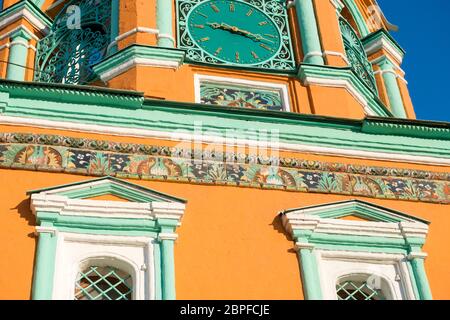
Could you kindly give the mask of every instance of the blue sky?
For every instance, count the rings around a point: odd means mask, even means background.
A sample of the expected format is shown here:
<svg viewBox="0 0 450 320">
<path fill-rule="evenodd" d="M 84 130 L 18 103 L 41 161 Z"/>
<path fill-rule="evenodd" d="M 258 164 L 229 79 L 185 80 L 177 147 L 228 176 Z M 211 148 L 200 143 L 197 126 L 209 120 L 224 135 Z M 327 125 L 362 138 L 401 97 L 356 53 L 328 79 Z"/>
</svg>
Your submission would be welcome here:
<svg viewBox="0 0 450 320">
<path fill-rule="evenodd" d="M 450 0 L 430 0 L 426 1 L 408 0 L 378 0 L 379 5 L 390 22 L 400 27 L 399 32 L 390 32 L 398 42 L 407 51 L 402 67 L 405 70 L 411 96 L 414 104 L 418 119 L 446 121 L 450 123 L 450 103 L 447 99 L 450 89 Z"/>
</svg>

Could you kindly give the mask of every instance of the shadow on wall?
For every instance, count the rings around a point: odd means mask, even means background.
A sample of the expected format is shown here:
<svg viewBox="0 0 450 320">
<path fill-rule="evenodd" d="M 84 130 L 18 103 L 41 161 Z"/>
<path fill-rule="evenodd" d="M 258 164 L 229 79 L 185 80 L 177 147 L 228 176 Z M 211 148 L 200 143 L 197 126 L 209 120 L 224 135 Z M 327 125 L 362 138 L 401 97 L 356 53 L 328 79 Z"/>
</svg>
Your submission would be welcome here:
<svg viewBox="0 0 450 320">
<path fill-rule="evenodd" d="M 16 210 L 19 214 L 22 219 L 26 220 L 28 225 L 31 226 L 35 226 L 36 224 L 36 218 L 33 214 L 30 208 L 30 199 L 28 198 L 21 202 L 14 208 L 10 209 L 12 210 Z M 36 238 L 34 232 L 27 235 L 31 238 Z"/>
<path fill-rule="evenodd" d="M 280 214 L 275 217 L 270 225 L 272 226 L 274 230 L 278 232 L 280 234 L 284 235 L 287 241 L 292 242 L 294 241 L 291 235 L 291 234 L 288 233 L 283 226 L 282 221 L 282 215 Z M 286 251 L 289 253 L 297 254 L 297 253 L 294 248 L 291 248 Z"/>
</svg>

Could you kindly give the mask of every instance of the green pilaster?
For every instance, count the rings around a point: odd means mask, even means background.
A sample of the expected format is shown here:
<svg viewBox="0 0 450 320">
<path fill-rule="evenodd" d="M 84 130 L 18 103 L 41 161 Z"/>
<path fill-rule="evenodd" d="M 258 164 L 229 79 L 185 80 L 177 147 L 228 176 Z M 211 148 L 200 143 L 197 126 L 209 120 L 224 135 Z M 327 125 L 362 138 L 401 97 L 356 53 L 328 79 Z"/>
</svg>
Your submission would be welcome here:
<svg viewBox="0 0 450 320">
<path fill-rule="evenodd" d="M 304 59 L 304 63 L 320 65 L 324 65 L 324 60 L 322 55 L 322 51 L 317 23 L 316 19 L 315 12 L 312 0 L 295 0 L 295 6 L 297 14 L 297 18 L 299 23 L 302 41 L 303 52 L 306 59 Z"/>
<path fill-rule="evenodd" d="M 119 34 L 119 0 L 112 0 L 111 7 L 111 43 L 115 43 L 114 42 L 116 38 Z M 118 48 L 116 42 L 115 44 L 111 46 L 108 53 L 111 54 L 117 52 Z"/>
<path fill-rule="evenodd" d="M 432 300 L 432 296 L 431 291 L 425 270 L 424 262 L 424 258 L 422 257 L 413 257 L 410 261 L 419 295 L 420 299 L 423 300 Z"/>
<path fill-rule="evenodd" d="M 52 299 L 53 285 L 53 280 L 55 265 L 55 259 L 57 238 L 56 234 L 49 232 L 41 232 L 39 235 L 35 261 L 32 295 L 32 300 L 48 300 Z"/>
<path fill-rule="evenodd" d="M 158 46 L 163 47 L 174 48 L 175 44 L 173 39 L 174 39 L 173 27 L 172 25 L 173 21 L 172 17 L 173 7 L 173 1 L 163 0 L 157 0 L 157 26 L 159 30 L 159 35 Z"/>
<path fill-rule="evenodd" d="M 399 118 L 407 118 L 403 101 L 397 80 L 397 76 L 394 69 L 392 64 L 386 60 L 379 65 L 382 71 L 382 74 L 391 108 L 394 115 Z"/>
<path fill-rule="evenodd" d="M 322 300 L 322 294 L 320 284 L 320 278 L 319 278 L 317 262 L 312 250 L 312 248 L 298 248 L 298 253 L 300 261 L 305 298 L 308 300 Z"/>
<path fill-rule="evenodd" d="M 25 79 L 25 73 L 28 55 L 28 42 L 31 38 L 31 36 L 23 30 L 21 29 L 11 35 L 11 40 L 10 44 L 9 57 L 8 61 L 7 74 L 6 78 L 9 80 L 24 81 Z"/>
<path fill-rule="evenodd" d="M 174 255 L 174 239 L 169 239 L 161 237 L 161 253 L 162 277 L 162 300 L 175 300 L 176 296 L 175 283 L 175 278 Z"/>
</svg>

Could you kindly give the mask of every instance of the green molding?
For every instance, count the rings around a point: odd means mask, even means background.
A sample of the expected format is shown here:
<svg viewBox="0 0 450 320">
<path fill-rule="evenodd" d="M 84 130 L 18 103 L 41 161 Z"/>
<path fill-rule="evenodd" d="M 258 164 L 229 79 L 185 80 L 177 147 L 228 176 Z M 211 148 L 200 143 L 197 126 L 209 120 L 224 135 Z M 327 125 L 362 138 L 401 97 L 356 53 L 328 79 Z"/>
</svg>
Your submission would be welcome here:
<svg viewBox="0 0 450 320">
<path fill-rule="evenodd" d="M 170 48 L 166 48 L 133 44 L 115 53 L 93 67 L 95 73 L 102 78 L 108 72 L 118 67 L 135 59 L 148 59 L 166 61 L 174 62 L 180 65 L 184 62 L 185 52 L 181 50 Z"/>
<path fill-rule="evenodd" d="M 351 215 L 372 221 L 379 222 L 396 223 L 409 221 L 410 222 L 414 221 L 429 224 L 429 221 L 395 210 L 390 209 L 365 201 L 354 199 L 356 200 L 352 200 L 332 203 L 292 209 L 287 210 L 282 213 L 286 214 L 300 210 L 308 210 L 313 209 L 320 210 L 315 215 L 323 219 L 336 219 L 345 217 Z"/>
<path fill-rule="evenodd" d="M 22 82 L 12 81 L 0 80 L 0 92 L 4 92 L 9 94 L 9 99 L 18 99 L 19 101 L 30 100 L 35 100 L 36 104 L 49 102 L 58 105 L 64 104 L 67 106 L 83 105 L 94 109 L 98 112 L 102 111 L 92 106 L 103 107 L 109 106 L 119 109 L 139 109 L 144 101 L 143 93 L 134 91 L 120 90 L 86 86 L 57 84 L 49 84 L 34 82 Z"/>
<path fill-rule="evenodd" d="M 363 123 L 362 128 L 362 132 L 373 134 L 379 134 L 397 136 L 402 136 L 417 137 L 438 140 L 448 140 L 450 133 L 448 123 L 418 120 L 406 120 L 395 118 L 391 118 L 381 119 L 373 117 L 367 117 Z"/>
<path fill-rule="evenodd" d="M 2 11 L 0 9 L 0 21 L 11 15 L 18 13 L 23 10 L 27 9 L 35 15 L 35 17 L 49 29 L 51 28 L 52 20 L 44 13 L 41 10 L 32 0 L 23 0 L 14 4 L 7 8 Z"/>
<path fill-rule="evenodd" d="M 117 234 L 118 231 L 129 236 L 145 236 L 154 236 L 160 229 L 155 220 L 145 219 L 109 218 L 103 218 L 83 216 L 76 216 L 62 215 L 55 213 L 41 212 L 37 212 L 37 223 L 42 225 L 44 223 L 51 222 L 54 227 L 61 231 L 63 230 L 67 231 L 76 229 L 83 232 L 76 232 L 80 233 L 113 234 Z"/>
<path fill-rule="evenodd" d="M 57 192 L 56 194 L 69 197 L 71 199 L 81 199 L 90 198 L 103 195 L 110 194 L 126 199 L 132 202 L 150 203 L 155 201 L 164 202 L 173 202 L 186 203 L 187 201 L 183 199 L 174 197 L 142 186 L 119 179 L 109 176 L 101 178 L 47 188 L 36 190 L 28 191 L 27 195 L 51 191 L 57 191 L 61 188 L 61 192 Z M 78 186 L 82 187 L 75 190 L 64 191 L 65 188 Z M 101 184 L 91 185 L 94 182 L 101 182 L 101 181 L 105 182 Z"/>
<path fill-rule="evenodd" d="M 362 37 L 363 37 L 367 36 L 370 32 L 370 31 L 365 20 L 358 7 L 355 1 L 353 0 L 342 0 L 345 5 L 348 9 L 353 17 L 360 33 Z"/>
<path fill-rule="evenodd" d="M 391 44 L 393 48 L 397 51 L 398 55 L 402 57 L 403 58 L 406 52 L 405 51 L 398 43 L 389 32 L 384 29 L 380 29 L 380 30 L 373 32 L 369 34 L 365 37 L 361 39 L 361 40 L 363 44 L 366 48 L 375 42 L 379 41 L 380 40 L 384 40 Z"/>
<path fill-rule="evenodd" d="M 226 137 L 227 132 L 233 130 L 238 138 L 250 139 L 249 132 L 278 130 L 281 143 L 302 144 L 352 150 L 358 150 L 443 158 L 450 159 L 450 134 L 442 140 L 432 140 L 426 135 L 407 136 L 383 134 L 371 134 L 362 131 L 362 121 L 284 112 L 245 109 L 177 102 L 144 99 L 143 94 L 87 87 L 73 88 L 73 86 L 57 85 L 48 86 L 41 84 L 18 83 L 12 81 L 0 80 L 0 92 L 3 92 L 2 98 L 9 97 L 4 101 L 0 101 L 6 105 L 3 115 L 48 120 L 129 128 L 149 129 L 169 133 L 182 130 L 186 133 L 199 133 L 200 130 L 218 136 Z M 310 75 L 324 76 L 313 66 L 305 67 Z M 323 68 L 333 73 L 340 70 L 333 68 Z M 343 75 L 352 75 L 349 70 L 343 69 Z M 382 107 L 373 99 L 374 104 L 379 107 L 381 113 Z M 415 122 L 409 122 L 412 126 L 410 130 L 414 130 Z M 202 128 L 196 127 L 195 123 L 202 123 Z M 448 124 L 442 125 L 448 128 Z M 379 121 L 385 122 L 384 118 Z M 418 132 L 422 131 L 420 126 Z"/>
<path fill-rule="evenodd" d="M 384 117 L 392 117 L 393 115 L 378 97 L 375 92 L 370 89 L 367 84 L 360 80 L 359 76 L 354 71 L 351 67 L 316 66 L 310 65 L 300 65 L 299 76 L 302 81 L 309 77 L 319 78 L 329 80 L 347 80 L 361 95 L 367 102 L 368 106 L 377 116 Z"/>
</svg>

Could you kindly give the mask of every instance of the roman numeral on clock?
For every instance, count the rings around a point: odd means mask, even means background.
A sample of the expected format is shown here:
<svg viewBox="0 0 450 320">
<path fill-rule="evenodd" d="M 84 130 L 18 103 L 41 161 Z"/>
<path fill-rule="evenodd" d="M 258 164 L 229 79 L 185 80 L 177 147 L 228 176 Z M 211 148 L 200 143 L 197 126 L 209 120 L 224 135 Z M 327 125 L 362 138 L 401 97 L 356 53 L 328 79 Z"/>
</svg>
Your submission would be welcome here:
<svg viewBox="0 0 450 320">
<path fill-rule="evenodd" d="M 261 47 L 269 51 L 272 51 L 272 49 L 266 45 L 264 44 L 260 44 Z"/>
<path fill-rule="evenodd" d="M 220 10 L 215 4 L 211 4 L 211 8 L 217 13 L 221 12 L 220 11 Z"/>
</svg>

